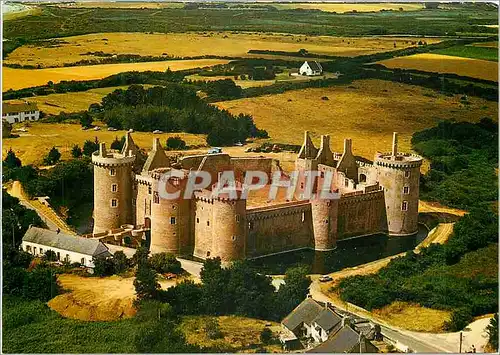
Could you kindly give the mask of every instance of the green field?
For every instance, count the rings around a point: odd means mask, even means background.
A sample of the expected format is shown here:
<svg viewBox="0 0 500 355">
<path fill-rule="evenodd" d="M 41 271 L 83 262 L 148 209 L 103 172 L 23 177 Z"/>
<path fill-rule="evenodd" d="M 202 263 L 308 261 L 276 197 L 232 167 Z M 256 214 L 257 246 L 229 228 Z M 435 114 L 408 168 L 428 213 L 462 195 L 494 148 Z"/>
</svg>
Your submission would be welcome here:
<svg viewBox="0 0 500 355">
<path fill-rule="evenodd" d="M 42 301 L 24 301 L 18 298 L 4 296 L 2 308 L 3 336 L 3 345 L 2 352 L 7 353 L 84 353 L 88 352 L 99 353 L 132 353 L 136 351 L 134 344 L 134 333 L 137 327 L 132 319 L 112 322 L 86 322 L 63 318 L 56 312 L 49 309 Z"/>
<path fill-rule="evenodd" d="M 486 47 L 481 47 L 469 45 L 464 45 L 460 46 L 456 46 L 444 49 L 434 51 L 431 53 L 460 57 L 476 59 L 488 60 L 493 61 L 498 61 L 498 48 Z"/>
<path fill-rule="evenodd" d="M 293 33 L 316 35 L 356 36 L 369 35 L 404 34 L 441 36 L 459 33 L 471 33 L 496 35 L 498 30 L 478 25 L 498 23 L 497 7 L 480 4 L 470 4 L 447 10 L 439 9 L 426 9 L 418 11 L 391 11 L 385 12 L 340 14 L 315 10 L 299 10 L 247 9 L 239 11 L 232 9 L 181 8 L 147 9 L 95 9 L 61 8 L 50 6 L 41 6 L 42 14 L 5 22 L 3 36 L 10 40 L 19 39 L 32 40 L 104 32 L 157 32 L 161 33 L 195 31 L 247 31 Z M 431 21 L 421 20 L 426 19 L 440 19 Z"/>
</svg>

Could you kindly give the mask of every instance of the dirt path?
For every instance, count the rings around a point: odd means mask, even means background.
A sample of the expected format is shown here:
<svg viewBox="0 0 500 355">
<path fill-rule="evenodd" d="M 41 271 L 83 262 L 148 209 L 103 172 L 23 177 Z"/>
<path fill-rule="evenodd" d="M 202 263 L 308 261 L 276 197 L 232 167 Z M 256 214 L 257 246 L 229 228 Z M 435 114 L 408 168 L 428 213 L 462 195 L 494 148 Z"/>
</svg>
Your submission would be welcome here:
<svg viewBox="0 0 500 355">
<path fill-rule="evenodd" d="M 51 208 L 42 204 L 42 203 L 36 200 L 29 200 L 29 199 L 24 191 L 20 182 L 15 180 L 7 190 L 10 195 L 19 199 L 21 204 L 27 208 L 35 210 L 40 217 L 47 225 L 51 230 L 55 230 L 58 228 L 67 234 L 76 235 L 72 228 Z"/>
<path fill-rule="evenodd" d="M 134 277 L 129 277 L 125 278 L 114 275 L 110 277 L 98 278 L 100 277 L 85 277 L 69 274 L 63 274 L 58 276 L 58 281 L 64 290 L 69 291 L 57 296 L 48 302 L 48 306 L 59 313 L 64 317 L 88 321 L 110 321 L 134 316 L 136 312 L 133 306 L 133 302 L 135 298 Z M 176 284 L 175 280 L 173 281 L 160 281 L 161 287 L 165 289 Z"/>
</svg>

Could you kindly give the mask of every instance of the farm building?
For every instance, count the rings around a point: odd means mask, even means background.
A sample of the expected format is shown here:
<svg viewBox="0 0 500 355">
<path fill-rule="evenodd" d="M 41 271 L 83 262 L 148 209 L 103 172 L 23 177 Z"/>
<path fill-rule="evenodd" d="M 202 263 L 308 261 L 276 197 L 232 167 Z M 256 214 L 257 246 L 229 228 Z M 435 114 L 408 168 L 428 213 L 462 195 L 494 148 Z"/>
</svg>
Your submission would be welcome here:
<svg viewBox="0 0 500 355">
<path fill-rule="evenodd" d="M 100 241 L 93 239 L 89 239 L 31 226 L 25 234 L 22 240 L 22 249 L 27 252 L 35 256 L 42 256 L 46 251 L 51 250 L 56 253 L 57 260 L 64 261 L 71 263 L 79 263 L 84 267 L 94 268 L 93 257 L 106 257 L 111 255 L 107 247 Z"/>
<path fill-rule="evenodd" d="M 2 103 L 2 119 L 10 123 L 17 123 L 27 121 L 37 121 L 40 117 L 40 112 L 36 104 L 34 103 L 25 102 L 25 103 L 18 104 Z"/>
<path fill-rule="evenodd" d="M 373 337 L 372 326 L 367 322 L 368 327 L 363 331 L 351 326 L 352 319 L 344 315 L 338 311 L 330 304 L 317 301 L 309 296 L 291 312 L 288 316 L 284 318 L 281 324 L 283 329 L 280 339 L 285 350 L 292 350 L 302 348 L 306 348 L 308 352 L 334 353 L 365 352 L 377 352 L 377 348 L 366 337 Z"/>
<path fill-rule="evenodd" d="M 315 76 L 322 75 L 323 71 L 323 69 L 320 63 L 316 61 L 305 61 L 301 67 L 300 66 L 299 73 L 302 75 L 311 76 Z"/>
</svg>

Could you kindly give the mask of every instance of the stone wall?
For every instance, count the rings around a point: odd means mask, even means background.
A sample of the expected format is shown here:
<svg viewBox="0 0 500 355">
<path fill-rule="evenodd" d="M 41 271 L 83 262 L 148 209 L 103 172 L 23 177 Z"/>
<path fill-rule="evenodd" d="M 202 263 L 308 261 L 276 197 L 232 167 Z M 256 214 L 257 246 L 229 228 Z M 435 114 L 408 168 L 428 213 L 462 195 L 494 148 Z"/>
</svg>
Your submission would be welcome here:
<svg viewBox="0 0 500 355">
<path fill-rule="evenodd" d="M 247 257 L 252 257 L 286 251 L 301 248 L 313 246 L 313 232 L 312 223 L 311 206 L 309 202 L 293 202 L 282 205 L 251 209 L 247 210 L 248 231 L 246 253 Z"/>
<path fill-rule="evenodd" d="M 348 194 L 342 195 L 339 204 L 338 223 L 337 227 L 338 231 L 338 239 L 342 239 L 357 236 L 373 234 L 387 231 L 387 219 L 384 202 L 384 193 L 382 189 L 374 192 L 365 193 L 361 191 Z"/>
</svg>

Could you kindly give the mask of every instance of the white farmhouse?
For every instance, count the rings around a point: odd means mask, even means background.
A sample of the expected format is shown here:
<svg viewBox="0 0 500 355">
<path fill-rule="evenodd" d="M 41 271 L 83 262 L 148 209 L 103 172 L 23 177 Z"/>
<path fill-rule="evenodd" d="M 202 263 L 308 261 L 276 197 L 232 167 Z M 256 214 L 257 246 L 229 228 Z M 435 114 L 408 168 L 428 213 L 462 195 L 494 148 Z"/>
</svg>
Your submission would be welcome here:
<svg viewBox="0 0 500 355">
<path fill-rule="evenodd" d="M 66 234 L 41 228 L 31 226 L 25 234 L 22 240 L 22 249 L 27 252 L 35 256 L 42 256 L 47 250 L 51 250 L 55 252 L 58 260 L 73 263 L 79 263 L 83 266 L 90 268 L 94 268 L 93 257 L 107 257 L 112 255 L 107 248 L 101 241 Z"/>
<path fill-rule="evenodd" d="M 10 123 L 17 123 L 27 121 L 37 121 L 40 117 L 40 112 L 35 103 L 24 102 L 26 103 L 15 104 L 7 103 L 2 103 L 2 119 Z"/>
<path fill-rule="evenodd" d="M 302 75 L 311 76 L 315 76 L 322 75 L 323 71 L 322 67 L 320 63 L 316 61 L 305 61 L 301 67 L 300 66 L 299 73 Z"/>
</svg>

